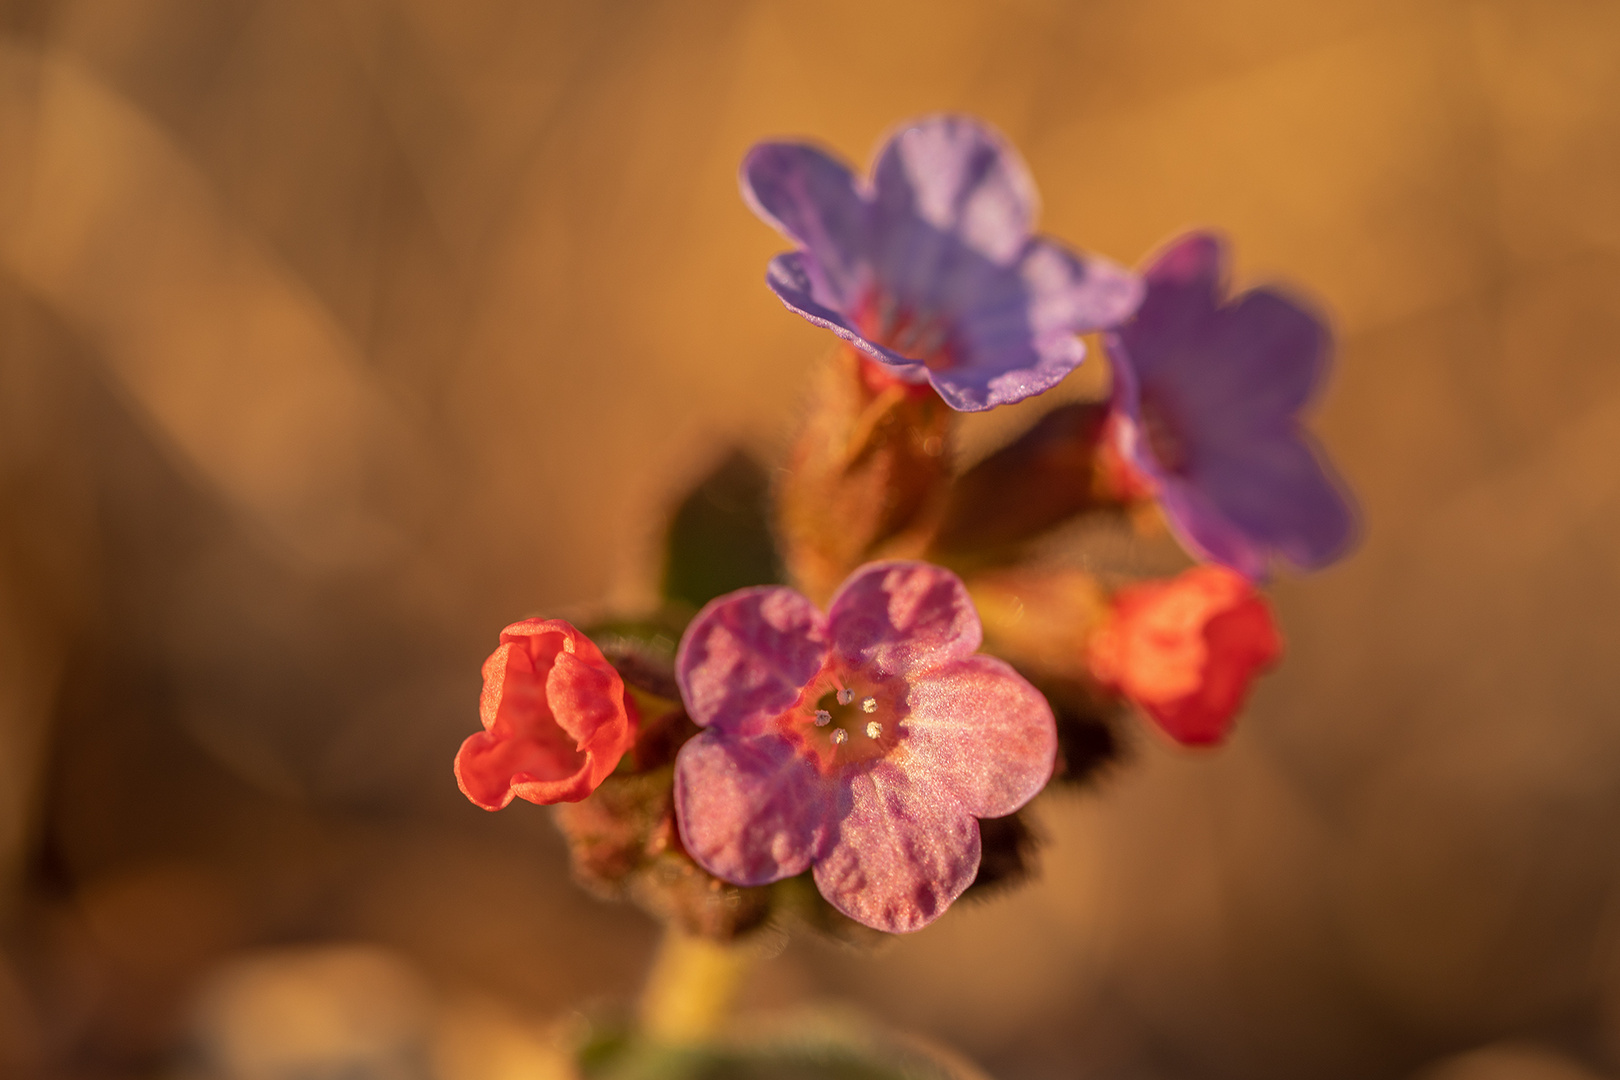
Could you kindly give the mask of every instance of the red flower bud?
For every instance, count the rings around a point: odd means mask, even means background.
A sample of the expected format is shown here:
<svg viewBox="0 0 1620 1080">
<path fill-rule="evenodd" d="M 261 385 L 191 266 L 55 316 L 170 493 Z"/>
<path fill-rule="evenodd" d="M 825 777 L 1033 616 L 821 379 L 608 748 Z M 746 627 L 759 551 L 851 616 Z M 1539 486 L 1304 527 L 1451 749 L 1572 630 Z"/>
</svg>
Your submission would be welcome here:
<svg viewBox="0 0 1620 1080">
<path fill-rule="evenodd" d="M 485 730 L 466 738 L 455 759 L 455 774 L 461 790 L 474 804 L 491 811 L 505 807 L 516 796 L 537 804 L 576 802 L 588 796 L 616 766 L 635 738 L 634 705 L 625 697 L 623 681 L 595 644 L 566 621 L 532 619 L 507 626 L 500 636 L 501 644 L 484 663 L 480 715 Z"/>
<path fill-rule="evenodd" d="M 1087 659 L 1094 678 L 1138 704 L 1172 738 L 1185 745 L 1207 745 L 1221 742 L 1246 697 L 1252 678 L 1279 658 L 1283 646 L 1267 604 L 1244 576 L 1221 567 L 1201 566 L 1170 579 L 1122 589 L 1113 599 L 1112 613 L 1088 643 Z"/>
</svg>

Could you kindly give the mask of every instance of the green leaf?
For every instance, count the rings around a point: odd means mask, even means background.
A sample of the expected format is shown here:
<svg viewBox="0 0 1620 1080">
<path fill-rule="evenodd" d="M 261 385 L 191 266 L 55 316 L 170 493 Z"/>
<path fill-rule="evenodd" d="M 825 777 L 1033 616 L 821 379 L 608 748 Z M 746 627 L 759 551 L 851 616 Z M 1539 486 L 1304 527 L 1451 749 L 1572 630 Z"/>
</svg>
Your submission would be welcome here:
<svg viewBox="0 0 1620 1080">
<path fill-rule="evenodd" d="M 770 523 L 770 481 L 764 467 L 744 450 L 734 449 L 689 493 L 673 514 L 667 539 L 662 591 L 668 599 L 698 608 L 717 596 L 748 586 L 782 583 L 781 565 Z"/>
</svg>

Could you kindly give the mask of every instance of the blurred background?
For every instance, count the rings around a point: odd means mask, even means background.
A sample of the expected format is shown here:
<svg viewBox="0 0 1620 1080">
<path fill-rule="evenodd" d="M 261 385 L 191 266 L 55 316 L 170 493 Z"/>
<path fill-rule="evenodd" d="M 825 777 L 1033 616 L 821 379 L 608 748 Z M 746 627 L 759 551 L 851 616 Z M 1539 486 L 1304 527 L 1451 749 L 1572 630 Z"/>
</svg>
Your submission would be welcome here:
<svg viewBox="0 0 1620 1080">
<path fill-rule="evenodd" d="M 1365 544 L 1334 571 L 1274 587 L 1291 651 L 1222 753 L 1180 754 L 1146 738 L 1096 792 L 1045 801 L 1046 872 L 1038 887 L 970 906 L 872 956 L 797 941 L 753 976 L 752 1008 L 821 1000 L 955 1045 L 999 1077 L 1421 1077 L 1443 1080 L 1620 1076 L 1620 47 L 1614 0 L 1143 0 L 931 2 L 404 0 L 0 0 L 0 1076 L 495 1080 L 542 1075 L 546 1027 L 581 1005 L 633 995 L 657 937 L 649 919 L 575 890 L 548 813 L 526 804 L 489 816 L 455 791 L 449 760 L 476 723 L 477 668 L 507 621 L 645 601 L 656 581 L 657 536 L 673 500 L 735 442 L 779 454 L 825 339 L 764 289 L 765 260 L 784 246 L 737 198 L 736 163 L 759 137 L 807 134 L 862 162 L 888 126 L 924 111 L 969 109 L 1002 128 L 1027 157 L 1044 197 L 1043 229 L 1129 264 L 1187 225 L 1220 225 L 1235 235 L 1240 280 L 1291 279 L 1337 313 L 1341 355 L 1317 428 L 1365 506 Z M 1039 404 L 971 421 L 968 448 L 990 446 Z"/>
</svg>

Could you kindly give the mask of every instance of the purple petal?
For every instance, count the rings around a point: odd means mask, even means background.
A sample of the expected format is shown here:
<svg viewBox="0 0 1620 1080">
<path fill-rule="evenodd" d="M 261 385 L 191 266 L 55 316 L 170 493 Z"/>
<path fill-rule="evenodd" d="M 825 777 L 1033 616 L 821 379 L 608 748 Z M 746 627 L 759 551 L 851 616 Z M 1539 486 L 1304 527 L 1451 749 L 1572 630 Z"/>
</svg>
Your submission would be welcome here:
<svg viewBox="0 0 1620 1080">
<path fill-rule="evenodd" d="M 754 146 L 741 166 L 740 183 L 743 197 L 755 213 L 798 244 L 809 257 L 809 270 L 837 307 L 846 308 L 856 301 L 868 274 L 866 263 L 867 205 L 848 166 L 815 147 L 796 143 L 767 142 Z"/>
<path fill-rule="evenodd" d="M 1196 351 L 1209 335 L 1209 326 L 1222 294 L 1226 256 L 1224 240 L 1211 233 L 1191 233 L 1171 243 L 1153 259 L 1144 275 L 1146 291 L 1132 321 L 1120 329 L 1118 337 L 1139 377 L 1149 380 L 1161 364 L 1177 366 L 1186 350 Z"/>
<path fill-rule="evenodd" d="M 852 665 L 873 667 L 885 673 L 911 678 L 976 652 L 982 638 L 981 624 L 963 583 L 952 572 L 925 562 L 899 560 L 867 564 L 846 580 L 832 600 L 828 612 L 829 636 L 841 655 Z"/>
<path fill-rule="evenodd" d="M 926 370 L 902 355 L 872 342 L 860 334 L 844 316 L 832 306 L 833 301 L 823 289 L 819 291 L 802 254 L 795 252 L 777 255 L 768 266 L 767 284 L 786 307 L 813 323 L 830 330 L 869 356 L 894 368 L 901 377 L 916 376 L 913 380 L 920 382 Z"/>
<path fill-rule="evenodd" d="M 1343 484 L 1333 475 L 1307 435 L 1298 431 L 1246 442 L 1238 453 L 1209 453 L 1200 459 L 1191 478 L 1225 517 L 1246 535 L 1271 549 L 1302 570 L 1319 569 L 1347 553 L 1356 536 L 1356 516 Z"/>
<path fill-rule="evenodd" d="M 698 724 L 748 736 L 766 731 L 770 721 L 792 705 L 803 687 L 820 671 L 828 650 L 822 617 L 808 599 L 788 588 L 758 587 L 736 591 L 708 603 L 690 623 L 677 650 L 676 675 L 689 715 Z"/>
<path fill-rule="evenodd" d="M 1302 303 L 1273 289 L 1257 289 L 1242 294 L 1233 304 L 1219 309 L 1209 328 L 1209 337 L 1198 355 L 1184 354 L 1182 377 L 1202 416 L 1223 417 L 1229 426 L 1275 427 L 1283 418 L 1292 417 L 1308 403 L 1327 372 L 1331 341 L 1325 322 Z"/>
<path fill-rule="evenodd" d="M 922 784 L 932 785 L 937 795 L 975 817 L 999 817 L 1012 813 L 1033 798 L 1049 780 L 1055 764 L 1056 734 L 1054 715 L 1045 697 L 1005 662 L 977 654 L 949 664 L 911 683 L 903 727 L 908 770 Z"/>
<path fill-rule="evenodd" d="M 1039 207 L 1033 180 L 1015 151 L 992 129 L 964 116 L 937 116 L 912 123 L 892 135 L 880 151 L 873 170 L 879 237 L 885 223 L 892 225 L 917 218 L 942 234 L 954 236 L 976 253 L 996 263 L 1010 264 L 1022 251 Z"/>
<path fill-rule="evenodd" d="M 1079 256 L 1051 239 L 1039 236 L 1030 242 L 1017 268 L 1030 297 L 1029 324 L 1037 335 L 1051 332 L 1086 333 L 1110 329 L 1128 320 L 1140 306 L 1145 292 L 1144 280 L 1129 270 L 1097 256 Z"/>
<path fill-rule="evenodd" d="M 998 135 L 973 121 L 955 117 L 934 117 L 898 131 L 881 150 L 874 168 L 874 191 L 869 248 L 878 287 L 912 317 L 952 314 L 971 298 L 996 287 L 995 277 L 1012 269 L 1024 251 L 1036 211 L 1035 189 L 1022 163 Z"/>
<path fill-rule="evenodd" d="M 1163 508 L 1171 530 L 1185 549 L 1201 561 L 1222 564 L 1254 581 L 1263 580 L 1268 575 L 1270 554 L 1266 547 L 1230 519 L 1199 485 L 1177 476 L 1162 473 L 1158 500 Z"/>
<path fill-rule="evenodd" d="M 816 861 L 814 876 L 821 894 L 844 914 L 866 925 L 894 934 L 918 930 L 942 913 L 974 881 L 980 860 L 980 839 L 977 821 L 950 802 L 914 784 L 904 771 L 886 762 L 849 778 L 852 807 L 840 823 L 830 850 Z"/>
<path fill-rule="evenodd" d="M 834 823 L 847 808 L 838 784 L 823 778 L 811 763 L 795 754 L 787 742 L 775 734 L 739 740 L 712 730 L 700 733 L 681 748 L 675 765 L 674 802 L 683 845 L 697 862 L 715 876 L 738 885 L 761 885 L 803 872 L 824 849 Z"/>
<path fill-rule="evenodd" d="M 1083 343 L 1071 335 L 1059 335 L 1034 343 L 1026 339 L 1016 351 L 1017 358 L 1009 360 L 1006 351 L 999 357 L 1007 367 L 998 367 L 993 356 L 970 366 L 956 366 L 943 370 L 928 370 L 929 381 L 947 404 L 957 411 L 976 412 L 1023 400 L 1052 388 L 1080 363 L 1086 353 Z"/>
<path fill-rule="evenodd" d="M 930 380 L 948 404 L 961 411 L 978 411 L 1020 400 L 1052 388 L 1078 364 L 1086 353 L 1076 334 L 1109 327 L 1130 316 L 1141 299 L 1142 285 L 1138 277 L 1102 259 L 1082 259 L 1051 240 L 1033 239 L 1013 270 L 995 269 L 994 275 L 959 273 L 957 280 L 948 284 L 948 304 L 961 305 L 950 337 L 951 364 L 930 370 Z"/>
</svg>

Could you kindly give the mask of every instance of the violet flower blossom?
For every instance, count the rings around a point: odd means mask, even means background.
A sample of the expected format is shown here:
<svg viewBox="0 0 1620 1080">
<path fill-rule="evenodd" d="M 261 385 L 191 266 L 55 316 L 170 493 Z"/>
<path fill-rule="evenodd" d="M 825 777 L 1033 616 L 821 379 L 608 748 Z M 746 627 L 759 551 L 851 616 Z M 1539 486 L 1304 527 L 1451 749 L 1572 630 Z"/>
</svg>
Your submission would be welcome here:
<svg viewBox="0 0 1620 1080">
<path fill-rule="evenodd" d="M 683 746 L 676 762 L 674 797 L 681 838 L 692 857 L 712 874 L 738 885 L 762 885 L 812 869 L 821 895 L 849 917 L 888 933 L 916 930 L 942 913 L 974 880 L 980 859 L 979 818 L 1009 815 L 1039 792 L 1053 772 L 1056 748 L 1055 719 L 1044 697 L 1002 660 L 975 654 L 981 640 L 981 625 L 962 582 L 947 570 L 921 562 L 895 561 L 864 565 L 842 585 L 823 616 L 805 596 L 784 587 L 746 588 L 711 601 L 690 624 L 677 653 L 677 677 L 690 717 L 705 729 Z"/>
<path fill-rule="evenodd" d="M 977 411 L 1021 400 L 1051 388 L 1081 361 L 1085 349 L 1075 334 L 1110 328 L 1129 316 L 1141 299 L 1141 282 L 1131 273 L 1100 258 L 1076 255 L 1050 238 L 1030 235 L 1039 200 L 1023 162 L 998 134 L 975 119 L 936 115 L 900 127 L 878 150 L 870 181 L 855 176 L 847 165 L 812 145 L 788 142 L 760 142 L 745 157 L 740 176 L 743 197 L 758 215 L 799 246 L 771 260 L 766 281 L 787 307 L 849 342 L 907 383 L 928 382 L 954 410 Z"/>
<path fill-rule="evenodd" d="M 1178 538 L 1197 557 L 1226 565 L 1255 581 L 1263 578 L 1274 555 L 1302 569 L 1317 569 L 1341 557 L 1354 542 L 1355 514 L 1349 497 L 1297 417 L 1321 384 L 1329 367 L 1330 335 L 1324 321 L 1298 301 L 1270 288 L 1257 288 L 1225 300 L 1225 243 L 1213 233 L 1190 233 L 1166 247 L 1146 272 L 1147 294 L 1132 320 L 1105 338 L 1114 372 L 1110 434 L 1112 449 L 1157 498 Z"/>
</svg>

